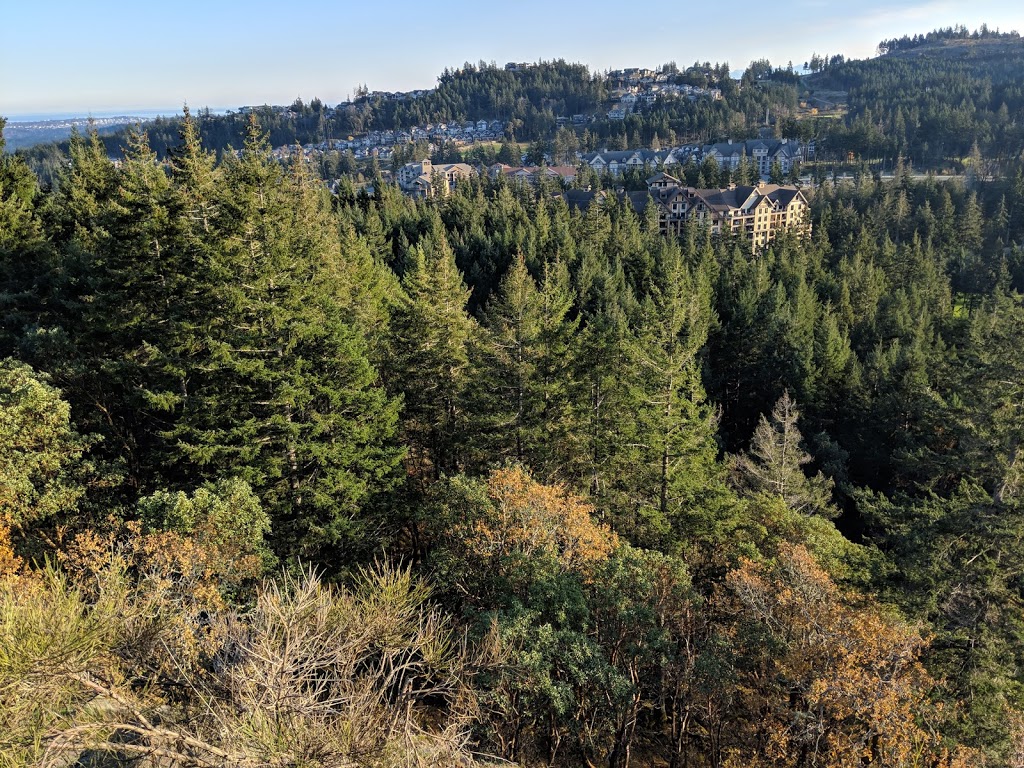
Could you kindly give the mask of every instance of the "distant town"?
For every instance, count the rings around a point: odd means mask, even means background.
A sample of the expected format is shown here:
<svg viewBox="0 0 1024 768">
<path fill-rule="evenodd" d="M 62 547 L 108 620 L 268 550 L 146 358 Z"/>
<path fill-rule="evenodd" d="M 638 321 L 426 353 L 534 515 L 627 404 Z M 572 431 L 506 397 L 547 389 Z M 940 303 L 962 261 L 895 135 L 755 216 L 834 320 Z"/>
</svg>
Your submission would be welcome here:
<svg viewBox="0 0 1024 768">
<path fill-rule="evenodd" d="M 475 143 L 499 141 L 505 136 L 506 122 L 497 119 L 481 120 L 476 121 L 428 123 L 396 130 L 374 131 L 303 145 L 302 150 L 308 154 L 333 150 L 351 151 L 357 160 L 376 158 L 382 162 L 390 162 L 395 147 L 422 141 L 434 143 L 453 142 L 456 147 L 470 146 Z M 610 108 L 599 113 L 558 115 L 557 126 L 585 126 L 603 119 L 621 121 L 641 107 L 653 105 L 660 100 L 722 100 L 720 89 L 671 82 L 671 73 L 645 68 L 627 68 L 611 71 L 604 75 L 610 100 Z M 128 115 L 108 117 L 76 117 L 66 119 L 8 123 L 5 130 L 9 151 L 41 143 L 66 139 L 75 128 L 82 130 L 91 124 L 102 133 L 128 125 L 147 122 L 150 118 Z M 435 89 L 417 89 L 404 92 L 364 90 L 351 99 L 325 109 L 325 114 L 346 110 L 361 102 L 390 101 L 411 101 L 425 97 Z M 239 115 L 268 110 L 286 117 L 292 113 L 287 105 L 248 105 L 237 108 Z M 503 69 L 513 72 L 524 72 L 536 64 L 508 62 Z M 296 147 L 282 146 L 275 150 L 277 157 L 285 158 L 294 153 Z"/>
<path fill-rule="evenodd" d="M 506 123 L 496 119 L 475 121 L 430 123 L 399 130 L 376 131 L 303 145 L 302 150 L 308 154 L 333 150 L 351 151 L 356 160 L 375 158 L 382 163 L 391 161 L 395 147 L 418 142 L 430 142 L 432 152 L 443 142 L 450 142 L 460 148 L 483 142 L 501 141 L 505 136 Z M 555 118 L 559 127 L 582 127 L 602 119 L 619 121 L 643 106 L 653 105 L 659 100 L 685 99 L 691 101 L 702 99 L 721 100 L 721 89 L 670 83 L 670 74 L 645 68 L 629 68 L 609 72 L 606 76 L 612 106 L 604 113 L 560 115 Z M 344 110 L 361 101 L 408 101 L 423 98 L 430 90 L 415 90 L 407 92 L 367 91 L 355 100 L 340 103 L 333 109 Z M 238 112 L 245 114 L 268 108 L 281 115 L 289 115 L 289 106 L 242 106 Z M 507 71 L 521 72 L 536 65 L 510 62 L 504 66 Z M 287 158 L 296 151 L 296 147 L 282 146 L 274 150 L 279 158 Z"/>
</svg>

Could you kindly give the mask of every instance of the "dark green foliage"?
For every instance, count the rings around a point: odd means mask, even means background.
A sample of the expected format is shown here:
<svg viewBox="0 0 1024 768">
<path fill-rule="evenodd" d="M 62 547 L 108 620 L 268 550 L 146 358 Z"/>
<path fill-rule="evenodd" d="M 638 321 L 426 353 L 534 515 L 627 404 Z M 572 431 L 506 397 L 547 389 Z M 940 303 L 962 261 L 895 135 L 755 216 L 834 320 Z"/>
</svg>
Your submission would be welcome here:
<svg viewBox="0 0 1024 768">
<path fill-rule="evenodd" d="M 473 679 L 483 706 L 476 747 L 520 762 L 699 765 L 768 755 L 764 712 L 807 723 L 811 690 L 803 660 L 824 658 L 813 631 L 797 644 L 757 612 L 770 605 L 802 628 L 797 588 L 813 591 L 813 604 L 844 644 L 850 617 L 867 616 L 865 637 L 901 610 L 934 637 L 922 670 L 907 719 L 984 750 L 994 765 L 1009 764 L 1012 723 L 1023 707 L 1019 578 L 1024 289 L 1024 175 L 973 175 L 969 183 L 913 179 L 904 164 L 890 183 L 862 170 L 852 182 L 824 182 L 812 192 L 814 237 L 781 236 L 762 249 L 694 227 L 671 239 L 660 236 L 656 216 L 611 193 L 576 211 L 558 190 L 473 178 L 439 199 L 411 200 L 375 173 L 373 198 L 344 183 L 333 199 L 303 162 L 280 164 L 253 123 L 240 152 L 217 157 L 201 141 L 213 118 L 187 115 L 167 163 L 137 134 L 116 166 L 96 136 L 76 137 L 58 187 L 42 191 L 15 157 L 0 164 L 0 296 L 7 393 L 1 408 L 0 572 L 15 553 L 43 557 L 69 548 L 66 538 L 104 526 L 162 540 L 197 542 L 262 574 L 273 551 L 286 569 L 313 560 L 341 580 L 380 552 L 423 572 L 467 635 L 502 659 Z M 481 108 L 575 84 L 586 72 L 556 63 L 527 76 L 483 67 L 449 74 L 439 91 Z M 789 73 L 761 66 L 729 107 L 797 93 Z M 711 164 L 682 169 L 692 183 L 719 184 L 723 170 Z M 920 639 L 905 627 L 894 633 L 911 663 Z M 397 102 L 366 119 L 394 119 L 419 106 Z M 507 105 L 522 120 L 544 121 L 529 102 Z M 626 123 L 614 138 L 631 142 L 647 123 Z M 677 129 L 649 113 L 660 138 Z M 323 111 L 297 103 L 297 123 Z M 677 76 L 721 78 L 699 66 Z M 824 74 L 835 78 L 846 64 L 830 60 Z M 877 593 L 892 606 L 868 609 Z M 860 729 L 857 716 L 833 727 Z"/>
<path fill-rule="evenodd" d="M 485 461 L 499 462 L 510 459 L 533 468 L 538 477 L 557 475 L 568 429 L 568 373 L 575 329 L 578 324 L 567 317 L 573 302 L 567 271 L 561 262 L 545 262 L 541 285 L 537 285 L 521 256 L 514 261 L 488 305 L 484 317 L 486 333 L 480 346 L 481 380 L 473 404 L 480 434 L 480 448 Z"/>
<path fill-rule="evenodd" d="M 1011 158 L 1023 140 L 1019 115 L 1024 103 L 1019 77 L 1023 49 L 1016 33 L 959 37 L 933 33 L 907 49 L 890 40 L 882 44 L 890 53 L 873 59 L 848 61 L 809 78 L 811 88 L 847 90 L 850 110 L 844 124 L 830 132 L 829 143 L 840 153 L 872 158 L 904 156 L 920 168 L 960 162 L 977 144 L 983 156 L 992 160 Z"/>
<path fill-rule="evenodd" d="M 1013 709 L 1019 710 L 1024 700 L 1024 678 L 1021 674 L 1024 626 L 1021 609 L 1024 605 L 1024 585 L 1020 582 L 1024 511 L 1017 499 L 999 503 L 980 487 L 966 481 L 947 496 L 915 499 L 902 496 L 892 499 L 865 497 L 862 502 L 873 528 L 879 531 L 879 543 L 887 550 L 897 569 L 884 584 L 892 600 L 913 616 L 927 622 L 935 636 L 926 660 L 931 669 L 948 681 L 941 697 L 964 705 L 964 713 L 947 727 L 956 737 L 983 747 L 995 765 L 1011 764 Z"/>
<path fill-rule="evenodd" d="M 178 422 L 170 432 L 186 461 L 208 477 L 231 474 L 249 481 L 272 514 L 274 537 L 279 551 L 315 558 L 324 546 L 353 546 L 362 535 L 358 511 L 368 494 L 385 487 L 401 453 L 391 441 L 397 415 L 397 403 L 387 398 L 367 357 L 366 341 L 351 320 L 358 307 L 343 279 L 346 255 L 332 226 L 320 188 L 298 164 L 289 177 L 269 158 L 262 135 L 253 131 L 239 159 L 228 162 L 223 170 L 226 195 L 220 202 L 214 272 L 217 281 L 208 287 L 211 313 L 198 350 L 189 349 L 196 375 L 183 383 Z"/>
<path fill-rule="evenodd" d="M 628 459 L 632 484 L 630 516 L 636 521 L 627 528 L 631 536 L 649 546 L 671 551 L 672 543 L 706 534 L 726 504 L 716 442 L 717 414 L 706 398 L 701 379 L 701 354 L 713 322 L 711 286 L 706 263 L 688 267 L 680 248 L 672 242 L 656 252 L 656 274 L 638 314 L 637 330 L 625 349 L 628 368 L 628 407 L 633 418 L 618 438 L 629 446 Z"/>
<path fill-rule="evenodd" d="M 252 484 L 274 521 L 274 540 L 279 551 L 321 557 L 326 546 L 352 546 L 363 537 L 358 509 L 368 496 L 388 486 L 401 451 L 393 442 L 398 403 L 387 398 L 369 361 L 366 337 L 383 317 L 372 257 L 350 236 L 341 240 L 320 185 L 297 166 L 289 176 L 273 160 L 255 128 L 241 156 L 218 169 L 202 150 L 192 124 L 186 120 L 181 151 L 175 156 L 170 175 L 158 164 L 143 137 L 135 138 L 126 161 L 115 170 L 95 136 L 73 141 L 74 161 L 48 212 L 62 266 L 34 326 L 27 327 L 20 342 L 37 365 L 51 373 L 75 404 L 78 428 L 104 437 L 95 453 L 125 476 L 114 497 L 122 500 L 167 485 L 190 485 L 198 478 L 242 477 Z"/>
<path fill-rule="evenodd" d="M 390 352 L 387 364 L 389 387 L 402 398 L 402 433 L 409 452 L 407 459 L 408 472 L 413 479 L 424 484 L 461 469 L 472 446 L 467 443 L 469 424 L 468 399 L 474 385 L 475 371 L 470 359 L 470 347 L 478 331 L 477 323 L 465 312 L 469 295 L 445 237 L 441 232 L 440 239 L 413 249 L 410 266 L 403 281 L 404 295 L 392 315 Z"/>
<path fill-rule="evenodd" d="M 12 354 L 25 327 L 32 324 L 40 311 L 40 296 L 47 291 L 46 285 L 54 278 L 52 251 L 47 247 L 39 209 L 40 193 L 37 181 L 28 166 L 20 159 L 3 153 L 3 133 L 4 119 L 0 116 L 0 355 Z"/>
<path fill-rule="evenodd" d="M 160 486 L 167 448 L 160 434 L 168 424 L 151 403 L 174 385 L 164 364 L 168 320 L 182 307 L 191 268 L 179 247 L 183 214 L 181 199 L 141 135 L 133 135 L 128 156 L 119 169 L 112 166 L 94 133 L 87 138 L 75 137 L 72 142 L 72 163 L 46 211 L 52 232 L 51 243 L 57 251 L 52 278 L 40 290 L 43 306 L 34 323 L 26 327 L 19 342 L 35 365 L 51 373 L 74 403 L 84 405 L 74 414 L 80 430 L 104 436 L 96 454 L 124 476 L 123 499 L 138 491 Z"/>
</svg>

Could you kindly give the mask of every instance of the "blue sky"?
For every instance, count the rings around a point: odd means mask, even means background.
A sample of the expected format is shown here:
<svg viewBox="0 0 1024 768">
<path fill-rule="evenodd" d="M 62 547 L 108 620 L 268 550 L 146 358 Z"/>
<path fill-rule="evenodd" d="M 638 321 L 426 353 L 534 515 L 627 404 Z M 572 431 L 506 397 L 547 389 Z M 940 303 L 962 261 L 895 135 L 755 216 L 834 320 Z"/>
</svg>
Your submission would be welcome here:
<svg viewBox="0 0 1024 768">
<path fill-rule="evenodd" d="M 556 58 L 585 62 L 595 69 L 656 65 L 672 60 L 683 66 L 699 61 L 727 61 L 732 69 L 743 69 L 752 59 L 767 58 L 774 64 L 804 63 L 813 52 L 861 58 L 873 55 L 878 40 L 960 23 L 1024 31 L 1024 5 L 1018 0 L 845 2 L 798 0 L 758 6 L 749 4 L 672 5 L 599 0 L 585 2 L 462 0 L 435 2 L 400 0 L 314 0 L 293 4 L 266 1 L 180 0 L 170 4 L 117 0 L 1 0 L 0 5 L 0 115 L 178 109 L 186 100 L 192 107 L 231 108 L 250 103 L 290 103 L 297 95 L 307 100 L 317 95 L 329 105 L 345 99 L 360 83 L 375 91 L 433 87 L 440 70 L 470 61 L 527 61 Z"/>
</svg>

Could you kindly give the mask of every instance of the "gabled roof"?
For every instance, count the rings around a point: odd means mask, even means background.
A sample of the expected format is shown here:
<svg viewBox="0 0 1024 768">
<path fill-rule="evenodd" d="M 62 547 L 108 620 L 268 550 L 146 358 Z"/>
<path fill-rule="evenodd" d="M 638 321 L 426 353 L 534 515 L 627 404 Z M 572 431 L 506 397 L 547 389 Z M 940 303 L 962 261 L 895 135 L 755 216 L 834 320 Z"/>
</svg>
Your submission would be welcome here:
<svg viewBox="0 0 1024 768">
<path fill-rule="evenodd" d="M 679 185 L 681 184 L 680 180 L 664 172 L 659 172 L 646 180 L 649 185 L 663 182 L 675 185 Z"/>
<path fill-rule="evenodd" d="M 584 163 L 593 164 L 598 160 L 605 164 L 615 163 L 621 165 L 626 164 L 631 160 L 638 160 L 646 164 L 654 164 L 668 156 L 671 150 L 661 150 L 638 149 L 634 150 L 600 151 L 584 153 L 581 157 Z"/>
<path fill-rule="evenodd" d="M 663 205 L 669 205 L 674 202 L 679 198 L 687 199 L 686 188 L 678 186 L 671 186 L 660 188 L 653 188 L 649 189 L 649 193 L 655 201 Z"/>
<path fill-rule="evenodd" d="M 759 188 L 763 194 L 767 196 L 775 202 L 781 207 L 786 207 L 795 199 L 799 197 L 802 202 L 808 203 L 802 192 L 799 188 L 791 186 L 766 184 Z"/>
<path fill-rule="evenodd" d="M 755 150 L 761 150 L 773 157 L 797 157 L 800 153 L 800 142 L 781 139 L 755 139 L 742 142 L 719 142 L 704 147 L 704 154 L 715 152 L 724 157 L 728 157 L 745 154 L 749 156 L 753 155 Z"/>
<path fill-rule="evenodd" d="M 721 142 L 709 146 L 705 150 L 706 154 L 716 153 L 724 157 L 729 157 L 741 155 L 745 152 L 745 144 L 734 144 L 730 142 Z"/>
<path fill-rule="evenodd" d="M 726 189 L 694 189 L 694 195 L 698 197 L 715 213 L 724 213 L 731 210 L 750 211 L 762 203 L 766 203 L 776 209 L 783 208 L 789 205 L 795 197 L 802 194 L 798 188 L 784 186 L 763 184 L 755 187 L 749 186 L 739 186 Z"/>
</svg>

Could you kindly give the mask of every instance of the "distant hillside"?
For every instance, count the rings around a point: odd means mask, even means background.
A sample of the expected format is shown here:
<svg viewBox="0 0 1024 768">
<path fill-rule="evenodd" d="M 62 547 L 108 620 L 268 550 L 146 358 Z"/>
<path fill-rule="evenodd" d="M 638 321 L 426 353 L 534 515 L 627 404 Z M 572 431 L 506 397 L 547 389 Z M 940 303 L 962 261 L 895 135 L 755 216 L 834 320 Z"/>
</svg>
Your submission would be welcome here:
<svg viewBox="0 0 1024 768">
<path fill-rule="evenodd" d="M 886 55 L 895 58 L 907 58 L 934 57 L 947 60 L 967 60 L 975 63 L 988 62 L 998 69 L 1000 64 L 1004 64 L 1017 58 L 1024 52 L 1024 40 L 1014 34 L 1005 36 L 977 39 L 955 39 L 934 41 L 904 50 L 898 50 Z"/>
<path fill-rule="evenodd" d="M 218 153 L 241 145 L 252 112 L 274 147 L 312 144 L 335 148 L 348 138 L 456 122 L 499 121 L 504 128 L 488 142 L 530 142 L 538 155 L 570 157 L 577 150 L 640 148 L 750 138 L 766 133 L 815 142 L 819 161 L 864 162 L 891 168 L 899 155 L 921 168 L 961 170 L 975 147 L 987 160 L 1006 161 L 1024 148 L 1024 43 L 1018 34 L 955 27 L 880 42 L 880 57 L 848 62 L 840 55 L 813 60 L 807 77 L 790 67 L 774 67 L 766 59 L 752 62 L 738 82 L 729 76 L 728 65 L 697 64 L 682 71 L 671 64 L 626 84 L 565 60 L 503 66 L 481 63 L 442 72 L 434 89 L 406 93 L 368 92 L 364 87 L 351 102 L 330 106 L 317 99 L 284 106 L 247 107 L 220 116 L 205 110 L 195 115 L 204 146 Z M 64 165 L 66 146 L 45 143 L 38 132 L 27 138 L 8 125 L 8 149 L 25 148 L 26 159 L 44 181 Z M 158 118 L 145 125 L 152 148 L 161 158 L 179 142 L 180 118 Z M 107 153 L 116 158 L 125 142 L 124 129 L 103 129 Z M 322 172 L 332 179 L 356 161 L 347 156 Z M 468 149 L 442 140 L 435 149 L 453 156 Z M 417 146 L 402 144 L 407 153 L 426 154 L 426 139 Z M 693 87 L 703 96 L 678 90 Z M 406 154 L 392 154 L 393 163 Z"/>
<path fill-rule="evenodd" d="M 964 55 L 976 56 L 997 55 L 1021 43 L 1020 35 L 1015 31 L 1005 33 L 988 29 L 987 25 L 983 25 L 977 30 L 972 32 L 963 26 L 951 27 L 934 30 L 928 33 L 880 41 L 878 48 L 880 54 L 904 55 L 912 51 L 917 54 L 928 53 L 955 58 Z"/>
<path fill-rule="evenodd" d="M 766 114 L 776 115 L 796 107 L 798 78 L 789 72 L 787 82 L 765 82 L 759 88 L 741 88 L 729 77 L 727 65 L 696 64 L 682 71 L 673 65 L 623 84 L 591 70 L 585 65 L 557 60 L 507 66 L 480 63 L 442 72 L 435 89 L 403 93 L 361 91 L 353 101 L 331 106 L 315 98 L 307 103 L 299 100 L 288 106 L 252 106 L 222 115 L 194 112 L 204 146 L 218 153 L 242 145 L 251 114 L 255 116 L 273 147 L 315 144 L 325 146 L 374 132 L 407 131 L 415 127 L 485 120 L 501 122 L 504 131 L 490 141 L 537 142 L 544 152 L 553 152 L 552 143 L 559 142 L 564 150 L 620 149 L 754 137 L 762 130 Z M 180 118 L 158 118 L 145 125 L 151 147 L 161 158 L 179 142 Z M 66 146 L 42 145 L 26 150 L 26 159 L 44 181 L 53 178 L 53 170 L 62 166 Z M 117 158 L 125 141 L 122 131 L 103 137 L 109 155 Z"/>
<path fill-rule="evenodd" d="M 872 157 L 903 155 L 922 167 L 954 163 L 969 155 L 976 144 L 983 156 L 997 160 L 1018 154 L 1024 143 L 1024 43 L 1016 33 L 1000 34 L 983 29 L 970 34 L 963 29 L 941 30 L 925 35 L 881 42 L 878 49 L 884 53 L 874 59 L 844 62 L 804 79 L 811 96 L 817 91 L 846 91 L 848 110 L 844 123 L 830 133 L 829 142 L 859 156 Z"/>
</svg>

